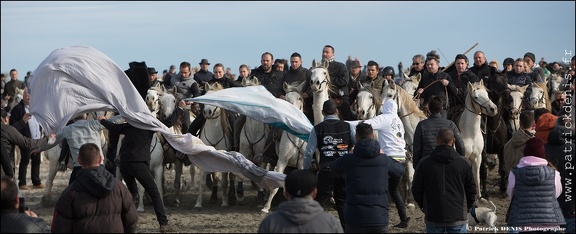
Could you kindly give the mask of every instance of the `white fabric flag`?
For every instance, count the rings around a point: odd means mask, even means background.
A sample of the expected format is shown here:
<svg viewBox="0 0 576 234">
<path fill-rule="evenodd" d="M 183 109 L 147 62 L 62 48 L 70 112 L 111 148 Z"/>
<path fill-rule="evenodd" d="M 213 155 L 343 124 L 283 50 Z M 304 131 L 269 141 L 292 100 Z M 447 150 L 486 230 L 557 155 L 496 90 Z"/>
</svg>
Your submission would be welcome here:
<svg viewBox="0 0 576 234">
<path fill-rule="evenodd" d="M 144 101 L 123 70 L 107 56 L 94 48 L 85 46 L 73 46 L 54 50 L 37 68 L 29 82 L 30 100 L 30 112 L 48 134 L 60 132 L 70 119 L 83 113 L 98 111 L 117 111 L 130 124 L 138 128 L 161 132 L 164 136 L 175 149 L 188 155 L 191 162 L 208 172 L 230 172 L 253 180 L 261 185 L 271 189 L 283 186 L 284 174 L 272 171 L 267 171 L 257 166 L 237 152 L 231 152 L 219 151 L 210 146 L 205 145 L 200 139 L 189 134 L 181 135 L 171 133 L 168 128 L 152 115 Z"/>
<path fill-rule="evenodd" d="M 307 141 L 313 126 L 303 112 L 298 109 L 288 102 L 282 99 L 276 98 L 263 86 L 249 86 L 247 87 L 234 87 L 212 92 L 198 97 L 186 99 L 197 102 L 211 105 L 236 112 L 259 121 L 282 129 L 306 141 Z"/>
</svg>

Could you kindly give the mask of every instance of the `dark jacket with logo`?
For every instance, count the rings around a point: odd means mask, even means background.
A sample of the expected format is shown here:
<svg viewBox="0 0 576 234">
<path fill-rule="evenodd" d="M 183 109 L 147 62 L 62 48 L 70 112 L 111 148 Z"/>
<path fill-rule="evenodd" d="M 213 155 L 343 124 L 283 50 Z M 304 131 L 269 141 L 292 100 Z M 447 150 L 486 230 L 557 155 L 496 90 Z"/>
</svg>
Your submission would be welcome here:
<svg viewBox="0 0 576 234">
<path fill-rule="evenodd" d="M 320 160 L 319 167 L 324 168 L 329 166 L 331 162 L 349 152 L 352 147 L 352 140 L 350 137 L 350 126 L 348 123 L 338 119 L 326 119 L 314 127 L 313 131 L 316 131 L 317 143 L 317 148 L 320 153 Z"/>
</svg>

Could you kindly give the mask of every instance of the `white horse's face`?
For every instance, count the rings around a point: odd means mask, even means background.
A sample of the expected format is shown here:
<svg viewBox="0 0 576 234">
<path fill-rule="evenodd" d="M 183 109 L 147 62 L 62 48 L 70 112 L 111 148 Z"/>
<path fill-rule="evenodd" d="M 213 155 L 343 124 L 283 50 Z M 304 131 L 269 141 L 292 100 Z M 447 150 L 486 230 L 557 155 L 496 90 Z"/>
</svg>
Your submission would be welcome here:
<svg viewBox="0 0 576 234">
<path fill-rule="evenodd" d="M 285 96 L 286 101 L 287 101 L 297 108 L 298 110 L 303 111 L 304 100 L 300 93 L 295 91 L 290 91 L 292 92 L 287 92 Z"/>
<path fill-rule="evenodd" d="M 369 91 L 367 90 L 363 90 L 358 93 L 356 100 L 356 116 L 358 120 L 364 120 L 369 119 L 375 116 L 377 107 L 375 105 L 374 95 Z"/>
<path fill-rule="evenodd" d="M 328 89 L 328 70 L 322 67 L 317 67 L 312 69 L 311 74 L 311 82 L 310 87 L 313 92 L 322 92 Z"/>
<path fill-rule="evenodd" d="M 159 92 L 157 90 L 149 89 L 147 92 L 146 98 L 146 102 L 148 107 L 150 111 L 154 114 L 158 113 L 158 112 L 160 108 L 159 98 L 160 96 Z"/>
<path fill-rule="evenodd" d="M 525 88 L 512 89 L 510 92 L 511 102 L 509 107 L 511 112 L 511 119 L 518 119 L 520 113 L 522 109 L 522 101 L 524 97 L 524 92 L 526 88 L 524 87 Z"/>
<path fill-rule="evenodd" d="M 489 98 L 488 93 L 483 85 L 473 85 L 471 90 L 470 88 L 469 93 L 469 94 L 471 98 L 471 101 L 475 103 L 479 107 L 477 111 L 479 111 L 489 116 L 493 116 L 497 114 L 498 113 L 497 108 L 497 107 Z"/>
<path fill-rule="evenodd" d="M 413 82 L 415 81 L 410 80 L 406 80 L 402 85 L 401 87 L 411 96 L 413 96 L 413 94 L 416 90 L 417 86 L 418 88 L 418 83 Z"/>
<path fill-rule="evenodd" d="M 546 108 L 546 103 L 545 94 L 543 89 L 533 84 L 530 97 L 530 105 L 531 105 L 533 109 Z"/>
<path fill-rule="evenodd" d="M 396 85 L 387 85 L 383 88 L 382 93 L 382 103 L 386 102 L 386 100 L 391 99 L 397 102 L 398 106 L 400 102 L 399 102 L 398 98 L 399 98 L 397 87 Z"/>
<path fill-rule="evenodd" d="M 174 111 L 176 107 L 177 103 L 177 101 L 174 95 L 170 93 L 166 92 L 161 95 L 160 95 L 159 99 L 161 104 L 161 115 L 163 119 L 165 119 L 169 117 Z"/>
</svg>

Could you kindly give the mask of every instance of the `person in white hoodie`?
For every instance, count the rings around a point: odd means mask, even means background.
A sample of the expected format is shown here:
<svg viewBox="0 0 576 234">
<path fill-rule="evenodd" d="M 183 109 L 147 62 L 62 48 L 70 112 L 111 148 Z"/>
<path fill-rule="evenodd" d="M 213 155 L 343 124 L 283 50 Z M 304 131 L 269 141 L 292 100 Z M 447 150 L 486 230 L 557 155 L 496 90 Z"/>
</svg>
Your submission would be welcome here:
<svg viewBox="0 0 576 234">
<path fill-rule="evenodd" d="M 368 120 L 347 121 L 353 129 L 361 122 L 369 124 L 378 132 L 378 142 L 384 154 L 404 165 L 406 164 L 406 143 L 404 139 L 405 130 L 402 122 L 397 113 L 398 109 L 397 103 L 393 100 L 389 99 L 382 103 L 381 113 L 382 113 Z M 401 222 L 394 227 L 407 228 L 410 220 L 406 212 L 406 208 L 401 195 L 397 188 L 402 178 L 394 178 L 390 177 L 388 190 L 398 210 Z"/>
</svg>

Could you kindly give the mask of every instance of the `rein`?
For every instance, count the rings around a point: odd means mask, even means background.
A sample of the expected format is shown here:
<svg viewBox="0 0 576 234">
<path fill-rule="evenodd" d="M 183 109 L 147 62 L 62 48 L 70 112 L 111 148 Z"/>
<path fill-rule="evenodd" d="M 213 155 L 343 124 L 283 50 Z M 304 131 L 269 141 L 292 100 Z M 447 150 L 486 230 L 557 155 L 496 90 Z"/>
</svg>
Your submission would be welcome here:
<svg viewBox="0 0 576 234">
<path fill-rule="evenodd" d="M 440 79 L 436 80 L 429 84 L 423 88 L 423 92 L 422 93 L 428 88 L 435 83 L 440 81 L 443 79 Z M 444 86 L 445 91 L 446 103 L 447 107 L 449 105 L 449 101 L 448 97 L 447 86 Z M 414 100 L 419 100 L 421 95 L 421 93 L 417 93 L 414 97 Z"/>
</svg>

